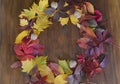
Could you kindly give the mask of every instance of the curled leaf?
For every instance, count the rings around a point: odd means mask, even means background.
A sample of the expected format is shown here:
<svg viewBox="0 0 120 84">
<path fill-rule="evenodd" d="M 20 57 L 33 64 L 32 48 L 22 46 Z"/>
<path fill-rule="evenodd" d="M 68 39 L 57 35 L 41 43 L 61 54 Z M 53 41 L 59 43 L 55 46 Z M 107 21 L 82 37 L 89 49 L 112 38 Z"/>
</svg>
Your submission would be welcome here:
<svg viewBox="0 0 120 84">
<path fill-rule="evenodd" d="M 42 77 L 47 76 L 46 81 L 46 82 L 51 83 L 55 82 L 54 81 L 54 76 L 51 70 L 48 66 L 44 65 L 45 66 L 40 66 L 39 71 L 40 69 L 40 73 Z"/>
<path fill-rule="evenodd" d="M 89 13 L 94 14 L 94 6 L 89 2 L 85 2 L 86 7 Z"/>
<path fill-rule="evenodd" d="M 29 35 L 29 31 L 27 30 L 25 30 L 21 32 L 16 38 L 15 42 L 16 44 L 20 44 L 21 43 L 23 38 Z"/>
<path fill-rule="evenodd" d="M 54 84 L 67 84 L 67 81 L 65 80 L 67 77 L 67 75 L 65 74 L 60 74 L 62 75 L 58 75 L 55 79 Z"/>
</svg>

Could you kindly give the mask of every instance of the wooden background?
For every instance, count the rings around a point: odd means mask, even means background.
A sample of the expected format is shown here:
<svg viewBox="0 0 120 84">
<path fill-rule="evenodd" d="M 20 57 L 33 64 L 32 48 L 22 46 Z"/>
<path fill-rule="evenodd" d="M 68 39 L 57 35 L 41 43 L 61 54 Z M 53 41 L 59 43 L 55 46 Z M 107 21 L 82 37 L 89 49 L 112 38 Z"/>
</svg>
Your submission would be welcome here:
<svg viewBox="0 0 120 84">
<path fill-rule="evenodd" d="M 24 80 L 22 75 L 19 69 L 15 70 L 12 70 L 10 67 L 11 64 L 16 60 L 14 50 L 13 52 L 13 47 L 15 38 L 20 31 L 19 25 L 19 21 L 18 16 L 23 8 L 25 8 L 29 7 L 32 3 L 34 1 L 38 1 L 36 0 L 0 0 L 0 84 L 24 84 L 23 80 Z M 50 60 L 54 60 L 58 58 L 56 57 L 63 58 L 72 58 L 77 54 L 81 52 L 79 48 L 77 46 L 75 42 L 79 36 L 79 32 L 77 28 L 70 24 L 70 25 L 63 28 L 58 24 L 54 24 L 56 25 L 52 26 L 47 30 L 41 34 L 42 44 L 44 44 L 46 47 L 45 53 L 49 55 Z M 101 10 L 104 15 L 105 21 L 102 25 L 105 25 L 105 27 L 108 27 L 112 34 L 114 38 L 115 42 L 115 44 L 120 45 L 120 0 L 91 0 L 94 4 L 96 8 Z M 118 48 L 114 46 L 109 46 L 107 49 L 108 54 L 109 54 L 111 59 L 109 64 L 102 74 L 96 76 L 93 80 L 98 84 L 120 84 L 120 48 Z"/>
</svg>

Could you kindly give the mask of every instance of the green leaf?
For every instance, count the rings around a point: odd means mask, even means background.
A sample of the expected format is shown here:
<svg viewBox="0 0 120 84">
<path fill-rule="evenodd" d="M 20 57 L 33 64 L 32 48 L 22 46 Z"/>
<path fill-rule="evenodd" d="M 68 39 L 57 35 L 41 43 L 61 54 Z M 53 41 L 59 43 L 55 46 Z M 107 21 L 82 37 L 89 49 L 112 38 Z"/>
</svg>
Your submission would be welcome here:
<svg viewBox="0 0 120 84">
<path fill-rule="evenodd" d="M 63 69 L 66 74 L 72 74 L 72 71 L 69 67 L 68 62 L 67 64 L 66 60 L 59 60 L 59 64 Z"/>
<path fill-rule="evenodd" d="M 38 57 L 38 55 L 34 60 L 36 65 L 39 67 L 37 68 L 39 68 L 44 65 L 46 65 L 47 61 L 47 56 L 42 56 Z"/>
</svg>

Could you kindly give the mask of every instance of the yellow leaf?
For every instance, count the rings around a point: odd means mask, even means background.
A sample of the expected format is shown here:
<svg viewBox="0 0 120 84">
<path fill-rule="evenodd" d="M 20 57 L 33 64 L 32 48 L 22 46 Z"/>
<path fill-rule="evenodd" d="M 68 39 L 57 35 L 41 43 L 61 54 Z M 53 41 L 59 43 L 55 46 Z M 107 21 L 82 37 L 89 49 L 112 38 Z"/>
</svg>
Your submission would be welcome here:
<svg viewBox="0 0 120 84">
<path fill-rule="evenodd" d="M 67 77 L 67 75 L 65 74 L 62 74 L 58 75 L 55 79 L 54 84 L 67 84 L 67 81 L 65 80 Z"/>
<path fill-rule="evenodd" d="M 32 28 L 34 28 L 38 30 L 40 32 L 47 28 L 47 26 L 48 28 L 50 24 L 53 24 L 47 19 L 50 18 L 46 15 L 41 15 L 41 17 L 38 17 L 36 21 L 36 24 L 35 22 Z"/>
<path fill-rule="evenodd" d="M 60 18 L 59 20 L 62 26 L 66 25 L 67 23 L 68 25 L 69 18 Z"/>
<path fill-rule="evenodd" d="M 42 66 L 38 68 L 42 77 L 47 76 L 46 82 L 47 81 L 49 83 L 53 83 L 54 81 L 54 76 L 51 70 L 48 66 L 44 65 L 45 66 Z"/>
<path fill-rule="evenodd" d="M 71 24 L 72 22 L 75 26 L 79 21 L 74 15 L 70 15 Z"/>
<path fill-rule="evenodd" d="M 23 10 L 19 16 L 21 18 L 26 17 L 30 20 L 36 17 L 35 15 L 36 13 L 33 9 L 29 8 L 31 9 L 24 9 L 24 12 Z"/>
<path fill-rule="evenodd" d="M 24 26 L 28 25 L 28 21 L 25 19 L 20 19 L 20 26 Z"/>
<path fill-rule="evenodd" d="M 16 42 L 16 44 L 20 44 L 21 43 L 23 38 L 29 35 L 29 31 L 27 30 L 22 31 L 16 38 L 15 44 Z"/>
<path fill-rule="evenodd" d="M 34 60 L 24 60 L 26 61 L 22 61 L 22 72 L 25 72 L 29 73 L 31 71 L 35 64 L 34 65 Z"/>
<path fill-rule="evenodd" d="M 44 10 L 48 7 L 48 0 L 40 0 L 39 5 L 39 10 L 43 11 Z"/>
</svg>

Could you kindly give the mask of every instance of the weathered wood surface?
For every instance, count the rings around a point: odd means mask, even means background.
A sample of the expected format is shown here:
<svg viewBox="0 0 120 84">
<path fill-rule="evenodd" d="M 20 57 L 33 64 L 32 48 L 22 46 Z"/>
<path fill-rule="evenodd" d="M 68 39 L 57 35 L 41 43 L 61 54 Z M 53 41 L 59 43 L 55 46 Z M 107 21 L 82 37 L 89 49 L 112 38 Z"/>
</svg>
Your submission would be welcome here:
<svg viewBox="0 0 120 84">
<path fill-rule="evenodd" d="M 23 79 L 23 77 L 19 69 L 17 70 L 12 70 L 10 67 L 11 64 L 16 60 L 14 50 L 13 52 L 13 47 L 15 38 L 20 31 L 19 26 L 19 21 L 18 16 L 21 10 L 28 7 L 32 4 L 33 1 L 39 1 L 37 0 L 0 0 L 0 84 L 24 84 Z M 77 28 L 76 28 L 72 25 L 67 26 L 63 28 L 58 24 L 54 24 L 56 25 L 53 25 L 48 29 L 43 32 L 40 37 L 41 37 L 42 42 L 46 47 L 45 53 L 49 55 L 50 60 L 54 60 L 54 61 L 58 58 L 56 57 L 63 58 L 74 58 L 75 55 L 81 52 L 79 48 L 77 47 L 76 42 L 76 41 L 79 36 L 79 32 Z M 119 12 L 120 6 L 120 0 L 91 0 L 94 4 L 96 8 L 101 10 L 104 15 L 105 21 L 105 25 L 104 23 L 102 24 L 106 26 L 104 27 L 108 27 L 112 34 L 114 38 L 115 42 L 115 44 L 120 45 L 120 10 Z M 107 50 L 108 54 L 109 54 L 111 59 L 109 64 L 102 74 L 96 76 L 93 80 L 98 84 L 120 84 L 120 48 L 118 48 L 114 46 L 110 46 Z"/>
</svg>

